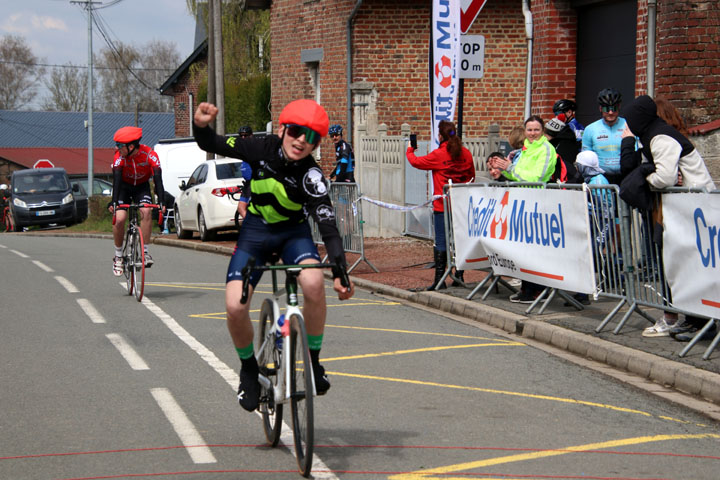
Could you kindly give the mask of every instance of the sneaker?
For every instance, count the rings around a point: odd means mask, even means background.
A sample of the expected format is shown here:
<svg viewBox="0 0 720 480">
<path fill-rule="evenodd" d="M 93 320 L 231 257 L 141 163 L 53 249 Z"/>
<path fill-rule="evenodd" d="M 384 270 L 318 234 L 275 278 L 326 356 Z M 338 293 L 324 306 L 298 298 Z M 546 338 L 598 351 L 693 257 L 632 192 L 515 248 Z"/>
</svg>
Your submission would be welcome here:
<svg viewBox="0 0 720 480">
<path fill-rule="evenodd" d="M 523 282 L 519 279 L 515 278 L 510 278 L 512 279 L 507 280 L 508 285 L 509 285 L 512 287 L 518 288 L 521 287 L 522 283 Z"/>
<path fill-rule="evenodd" d="M 114 276 L 122 276 L 124 271 L 123 266 L 123 261 L 121 257 L 115 256 L 113 259 L 113 272 Z"/>
<path fill-rule="evenodd" d="M 654 325 L 646 328 L 642 333 L 642 337 L 661 337 L 670 336 L 670 330 L 676 325 L 667 323 L 664 316 L 658 319 Z"/>
<path fill-rule="evenodd" d="M 259 404 L 260 385 L 258 379 L 258 372 L 253 373 L 240 369 L 240 380 L 237 397 L 239 402 L 243 409 L 251 412 L 257 409 Z"/>
<path fill-rule="evenodd" d="M 154 263 L 154 262 L 151 256 L 147 250 L 144 254 L 145 262 L 145 268 L 150 268 Z"/>
<path fill-rule="evenodd" d="M 691 325 L 683 332 L 672 333 L 674 332 L 672 330 L 670 334 L 674 340 L 681 342 L 688 342 L 692 340 L 697 336 L 699 331 L 705 326 L 701 326 Z M 717 332 L 717 328 L 714 324 L 712 327 L 705 332 L 702 336 L 698 337 L 698 340 L 713 340 Z"/>
<path fill-rule="evenodd" d="M 324 395 L 329 389 L 331 385 L 327 376 L 325 373 L 325 370 L 323 366 L 319 364 L 313 364 L 313 372 L 315 384 L 315 387 L 317 395 Z"/>
<path fill-rule="evenodd" d="M 510 302 L 515 303 L 530 304 L 534 302 L 538 295 L 536 294 L 531 294 L 521 291 L 514 294 L 509 297 Z"/>
</svg>

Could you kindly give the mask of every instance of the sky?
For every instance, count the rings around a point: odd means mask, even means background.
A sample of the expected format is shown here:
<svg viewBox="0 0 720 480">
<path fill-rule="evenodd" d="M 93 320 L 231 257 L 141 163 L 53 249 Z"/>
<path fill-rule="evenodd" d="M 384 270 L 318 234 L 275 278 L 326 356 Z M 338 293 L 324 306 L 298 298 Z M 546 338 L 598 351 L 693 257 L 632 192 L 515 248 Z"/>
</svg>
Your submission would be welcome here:
<svg viewBox="0 0 720 480">
<path fill-rule="evenodd" d="M 24 37 L 36 57 L 40 58 L 48 65 L 63 65 L 70 62 L 76 65 L 87 65 L 88 55 L 88 17 L 83 5 L 79 5 L 68 0 L 0 0 L 0 36 L 10 34 Z M 169 41 L 175 43 L 182 63 L 192 52 L 194 45 L 195 21 L 187 9 L 185 0 L 95 0 L 93 6 L 109 28 L 111 39 L 137 46 L 142 46 L 153 40 Z M 93 24 L 93 50 L 96 56 L 106 43 Z M 38 98 L 32 108 L 42 101 Z"/>
</svg>

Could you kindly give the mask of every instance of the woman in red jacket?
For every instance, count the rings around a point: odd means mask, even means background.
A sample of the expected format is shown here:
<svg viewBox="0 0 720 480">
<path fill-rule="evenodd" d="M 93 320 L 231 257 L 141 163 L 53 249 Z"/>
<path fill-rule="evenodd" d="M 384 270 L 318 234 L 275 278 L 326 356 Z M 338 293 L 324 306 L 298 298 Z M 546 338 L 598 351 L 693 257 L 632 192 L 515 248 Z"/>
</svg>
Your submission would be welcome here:
<svg viewBox="0 0 720 480">
<path fill-rule="evenodd" d="M 441 145 L 426 156 L 417 157 L 412 146 L 408 146 L 406 154 L 408 160 L 413 167 L 423 170 L 431 170 L 433 181 L 433 195 L 443 195 L 443 187 L 451 181 L 455 183 L 468 183 L 474 181 L 475 171 L 472 155 L 468 149 L 463 146 L 461 140 L 456 134 L 455 124 L 444 120 L 439 123 L 439 132 L 438 139 Z M 434 250 L 435 278 L 434 282 L 427 290 L 447 288 L 445 284 L 438 284 L 444 273 L 447 265 L 446 240 L 444 225 L 444 209 L 442 197 L 433 201 L 435 244 Z M 463 271 L 457 270 L 455 276 L 463 282 Z"/>
</svg>

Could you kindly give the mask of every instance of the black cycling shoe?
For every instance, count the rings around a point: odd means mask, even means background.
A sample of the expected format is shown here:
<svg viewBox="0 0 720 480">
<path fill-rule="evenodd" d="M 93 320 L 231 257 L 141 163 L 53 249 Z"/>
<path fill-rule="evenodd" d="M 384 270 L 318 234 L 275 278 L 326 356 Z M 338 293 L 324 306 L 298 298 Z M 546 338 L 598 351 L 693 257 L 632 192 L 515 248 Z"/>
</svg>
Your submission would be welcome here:
<svg viewBox="0 0 720 480">
<path fill-rule="evenodd" d="M 324 395 L 329 389 L 331 385 L 327 376 L 325 373 L 325 370 L 323 366 L 318 364 L 313 364 L 313 372 L 315 384 L 315 387 L 317 395 Z"/>
<path fill-rule="evenodd" d="M 239 403 L 243 409 L 251 412 L 257 409 L 259 404 L 260 386 L 257 372 L 253 373 L 240 369 L 240 381 L 237 395 Z"/>
</svg>

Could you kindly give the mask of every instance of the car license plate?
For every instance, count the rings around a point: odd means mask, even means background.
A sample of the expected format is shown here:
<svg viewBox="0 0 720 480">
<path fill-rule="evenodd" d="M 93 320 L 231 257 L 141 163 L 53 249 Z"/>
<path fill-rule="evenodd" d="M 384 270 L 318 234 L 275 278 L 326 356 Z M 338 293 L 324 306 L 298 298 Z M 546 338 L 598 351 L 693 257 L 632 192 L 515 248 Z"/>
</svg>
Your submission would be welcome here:
<svg viewBox="0 0 720 480">
<path fill-rule="evenodd" d="M 36 212 L 36 216 L 43 216 L 54 215 L 56 211 L 52 210 L 46 210 L 44 211 L 38 211 Z"/>
</svg>

